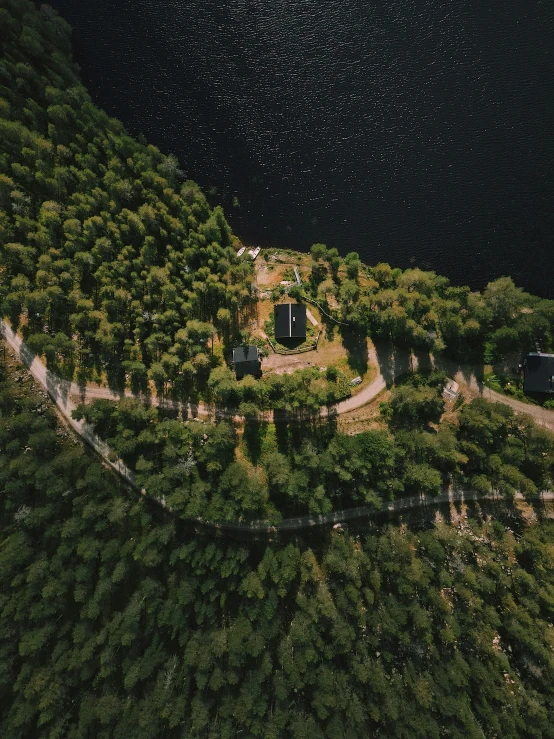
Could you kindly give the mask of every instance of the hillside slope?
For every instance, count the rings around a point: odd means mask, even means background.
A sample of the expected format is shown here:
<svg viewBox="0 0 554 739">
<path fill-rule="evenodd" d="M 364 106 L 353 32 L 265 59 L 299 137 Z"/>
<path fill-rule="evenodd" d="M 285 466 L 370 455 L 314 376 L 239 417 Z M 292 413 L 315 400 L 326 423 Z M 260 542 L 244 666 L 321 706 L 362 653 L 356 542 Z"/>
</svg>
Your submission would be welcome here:
<svg viewBox="0 0 554 739">
<path fill-rule="evenodd" d="M 194 182 L 185 180 L 176 159 L 130 137 L 121 124 L 93 106 L 70 56 L 70 28 L 45 5 L 40 13 L 27 0 L 6 0 L 0 9 L 0 39 L 3 55 L 0 64 L 0 261 L 3 266 L 0 284 L 0 300 L 4 312 L 23 333 L 32 348 L 68 377 L 76 371 L 78 381 L 105 376 L 113 387 L 122 387 L 126 378 L 137 389 L 146 389 L 149 378 L 161 385 L 178 376 L 177 383 L 191 395 L 202 387 L 215 360 L 206 347 L 216 328 L 237 329 L 242 311 L 252 303 L 250 263 L 237 261 L 232 235 L 219 206 L 212 210 Z"/>
<path fill-rule="evenodd" d="M 0 734 L 11 739 L 49 739 L 193 737 L 212 739 L 237 737 L 357 739 L 361 736 L 412 737 L 552 737 L 554 668 L 552 630 L 554 614 L 554 526 L 550 520 L 529 525 L 508 509 L 496 508 L 495 516 L 509 516 L 510 526 L 464 518 L 410 530 L 406 525 L 331 532 L 313 541 L 300 539 L 281 544 L 231 543 L 182 531 L 175 519 L 149 506 L 147 499 L 128 497 L 116 479 L 59 426 L 44 397 L 37 396 L 20 369 L 11 381 L 0 366 Z"/>
</svg>

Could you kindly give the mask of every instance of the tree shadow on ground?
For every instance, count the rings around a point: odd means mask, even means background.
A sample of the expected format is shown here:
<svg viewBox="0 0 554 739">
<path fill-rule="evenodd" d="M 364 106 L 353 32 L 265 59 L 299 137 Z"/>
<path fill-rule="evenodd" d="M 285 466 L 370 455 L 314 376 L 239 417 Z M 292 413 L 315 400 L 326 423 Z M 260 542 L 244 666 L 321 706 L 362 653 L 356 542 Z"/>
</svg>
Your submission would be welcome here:
<svg viewBox="0 0 554 739">
<path fill-rule="evenodd" d="M 300 418 L 293 423 L 289 430 L 289 440 L 290 448 L 294 450 L 299 450 L 305 441 L 309 441 L 317 448 L 322 449 L 326 447 L 331 439 L 336 434 L 337 428 L 337 422 L 335 413 L 325 417 L 319 415 Z"/>
<path fill-rule="evenodd" d="M 158 416 L 160 421 L 167 420 L 178 420 L 180 415 L 180 411 L 178 407 L 176 407 L 169 405 L 160 405 L 158 408 Z"/>
<path fill-rule="evenodd" d="M 375 350 L 380 372 L 386 383 L 387 387 L 392 386 L 397 378 L 410 373 L 414 371 L 414 365 L 411 353 L 408 349 L 403 349 L 396 347 L 390 343 L 380 343 L 375 345 Z"/>
<path fill-rule="evenodd" d="M 433 359 L 428 350 L 422 349 L 415 349 L 411 359 L 413 370 L 426 375 L 436 369 L 433 363 Z"/>
<path fill-rule="evenodd" d="M 178 401 L 183 421 L 195 420 L 200 420 L 200 407 L 202 404 L 202 400 L 196 388 L 192 388 L 185 393 L 181 393 L 174 399 Z M 221 421 L 236 413 L 236 405 L 230 405 L 229 408 L 223 408 L 216 406 L 212 406 L 212 404 L 205 400 L 203 406 L 210 406 L 213 412 L 216 421 Z"/>
<path fill-rule="evenodd" d="M 143 377 L 138 377 L 131 375 L 130 385 L 131 392 L 137 397 L 150 395 L 150 389 L 148 384 L 148 380 L 146 375 Z"/>
<path fill-rule="evenodd" d="M 337 430 L 337 418 L 335 413 L 331 412 L 327 418 L 319 415 L 299 415 L 293 418 L 285 412 L 275 412 L 274 417 L 276 444 L 279 452 L 287 457 L 294 450 L 298 451 L 305 440 L 310 440 L 320 447 L 325 446 Z"/>
<path fill-rule="evenodd" d="M 71 390 L 71 381 L 60 378 L 51 370 L 46 368 L 45 376 L 46 388 L 50 396 L 56 402 L 60 399 L 63 404 L 66 404 L 69 398 Z M 25 344 L 22 344 L 19 352 L 20 358 L 24 366 L 28 369 L 31 365 L 36 356 Z"/>
<path fill-rule="evenodd" d="M 335 331 L 337 328 L 336 324 L 334 323 L 323 314 L 322 314 L 321 318 L 325 333 L 325 338 L 329 341 L 334 341 Z"/>
<path fill-rule="evenodd" d="M 427 503 L 408 510 L 396 511 L 392 505 L 390 510 L 385 510 L 359 522 L 349 522 L 348 527 L 362 533 L 373 533 L 386 523 L 397 525 L 401 522 L 409 525 L 414 532 L 427 530 L 436 526 L 438 515 L 444 523 L 456 527 L 461 523 L 469 519 L 478 522 L 491 521 L 509 529 L 519 536 L 529 525 L 529 516 L 536 517 L 536 521 L 552 520 L 552 504 L 545 504 L 537 497 L 525 501 L 526 513 L 522 510 L 521 503 L 502 498 L 482 500 L 472 500 L 468 497 L 467 501 L 443 502 L 435 505 L 430 497 Z"/>
<path fill-rule="evenodd" d="M 347 353 L 347 360 L 349 367 L 360 375 L 364 375 L 368 369 L 368 360 L 367 337 L 365 333 L 353 330 L 346 327 L 342 327 L 341 332 L 342 344 Z"/>
<path fill-rule="evenodd" d="M 243 436 L 250 461 L 256 466 L 260 459 L 264 441 L 268 428 L 268 423 L 255 419 L 246 419 Z"/>
<path fill-rule="evenodd" d="M 428 373 L 434 370 L 442 370 L 453 380 L 459 372 L 464 383 L 468 385 L 474 384 L 478 392 L 482 395 L 485 388 L 484 381 L 484 367 L 480 365 L 465 365 L 443 355 L 431 355 L 428 350 L 422 349 L 415 350 L 413 354 L 409 349 L 394 346 L 390 343 L 375 343 L 375 350 L 380 371 L 388 387 L 392 386 L 398 378 L 414 372 Z"/>
<path fill-rule="evenodd" d="M 470 386 L 475 383 L 477 392 L 482 395 L 486 387 L 484 383 L 484 365 L 477 363 L 475 365 L 465 364 L 453 359 L 440 355 L 434 356 L 434 365 L 436 369 L 444 370 L 449 377 L 453 379 L 459 374 L 466 385 Z"/>
<path fill-rule="evenodd" d="M 306 338 L 282 338 L 278 340 L 278 345 L 283 347 L 289 351 L 297 349 L 305 344 L 310 342 L 311 338 L 312 337 L 306 336 Z"/>
<path fill-rule="evenodd" d="M 278 451 L 286 456 L 288 453 L 290 446 L 290 418 L 283 411 L 274 411 L 274 417 L 276 440 Z"/>
<path fill-rule="evenodd" d="M 119 395 L 123 396 L 125 391 L 125 386 L 126 382 L 125 373 L 120 363 L 115 362 L 106 368 L 106 373 L 108 385 L 111 391 Z"/>
<path fill-rule="evenodd" d="M 520 373 L 519 366 L 522 356 L 520 352 L 513 352 L 492 362 L 492 369 L 495 374 L 500 375 L 517 375 Z"/>
</svg>

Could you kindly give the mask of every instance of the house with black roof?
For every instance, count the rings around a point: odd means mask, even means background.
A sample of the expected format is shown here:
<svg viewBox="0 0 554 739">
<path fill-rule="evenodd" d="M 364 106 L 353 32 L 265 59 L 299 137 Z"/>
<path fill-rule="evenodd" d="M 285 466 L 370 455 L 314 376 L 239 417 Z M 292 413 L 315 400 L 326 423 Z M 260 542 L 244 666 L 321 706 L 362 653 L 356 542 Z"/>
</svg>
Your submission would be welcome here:
<svg viewBox="0 0 554 739">
<path fill-rule="evenodd" d="M 538 394 L 554 394 L 554 354 L 533 353 L 529 353 L 526 357 L 523 363 L 524 373 L 524 392 Z"/>
<path fill-rule="evenodd" d="M 306 310 L 305 305 L 288 303 L 283 303 L 274 306 L 274 328 L 275 336 L 276 340 L 297 339 L 305 340 L 306 336 Z"/>
<path fill-rule="evenodd" d="M 246 375 L 261 376 L 261 366 L 260 353 L 258 347 L 254 346 L 242 346 L 237 348 L 233 349 L 233 363 L 237 379 L 241 379 Z"/>
</svg>

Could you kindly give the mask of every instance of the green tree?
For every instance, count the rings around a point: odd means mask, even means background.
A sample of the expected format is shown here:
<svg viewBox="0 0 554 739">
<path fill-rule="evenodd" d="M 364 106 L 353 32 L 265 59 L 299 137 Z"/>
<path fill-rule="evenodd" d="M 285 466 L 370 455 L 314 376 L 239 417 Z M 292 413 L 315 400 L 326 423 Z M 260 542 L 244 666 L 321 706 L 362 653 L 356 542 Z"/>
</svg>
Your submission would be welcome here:
<svg viewBox="0 0 554 739">
<path fill-rule="evenodd" d="M 438 422 L 444 409 L 444 401 L 435 388 L 425 387 L 416 388 L 408 385 L 402 385 L 395 388 L 390 400 L 391 418 L 391 423 L 400 427 L 407 427 L 424 426 L 431 422 Z"/>
</svg>

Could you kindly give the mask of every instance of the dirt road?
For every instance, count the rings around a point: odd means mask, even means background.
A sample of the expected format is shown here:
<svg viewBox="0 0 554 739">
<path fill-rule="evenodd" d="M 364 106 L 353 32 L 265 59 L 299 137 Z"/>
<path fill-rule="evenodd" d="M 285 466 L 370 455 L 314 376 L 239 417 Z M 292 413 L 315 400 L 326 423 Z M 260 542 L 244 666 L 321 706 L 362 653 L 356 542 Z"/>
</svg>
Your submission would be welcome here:
<svg viewBox="0 0 554 739">
<path fill-rule="evenodd" d="M 554 431 L 554 411 L 546 409 L 540 406 L 529 404 L 494 391 L 487 387 L 477 379 L 472 368 L 468 367 L 458 368 L 451 362 L 442 358 L 436 358 L 435 367 L 444 369 L 448 375 L 459 383 L 461 392 L 467 397 L 482 397 L 491 402 L 501 403 L 510 406 L 516 413 L 530 415 L 536 423 Z"/>
<path fill-rule="evenodd" d="M 93 427 L 83 421 L 77 421 L 71 416 L 76 407 L 71 399 L 69 391 L 72 383 L 62 381 L 58 376 L 49 371 L 39 359 L 33 356 L 23 343 L 20 337 L 14 334 L 10 327 L 1 320 L 0 329 L 7 343 L 35 379 L 49 394 L 70 427 L 86 441 L 103 459 L 109 466 L 121 475 L 132 485 L 136 487 L 133 472 L 120 460 L 111 461 L 110 456 L 111 451 L 108 445 L 95 434 Z"/>
<path fill-rule="evenodd" d="M 380 347 L 370 352 L 369 361 L 379 366 L 379 375 L 358 394 L 337 404 L 335 411 L 339 414 L 347 413 L 360 407 L 373 399 L 399 376 L 418 369 L 428 369 L 432 367 L 443 370 L 459 384 L 461 393 L 467 398 L 482 397 L 490 401 L 510 406 L 515 412 L 531 416 L 536 423 L 554 431 L 554 411 L 518 400 L 491 390 L 478 380 L 473 367 L 457 365 L 451 361 L 442 357 L 419 356 L 403 350 L 392 351 L 390 347 Z"/>
<path fill-rule="evenodd" d="M 276 524 L 271 524 L 266 521 L 254 521 L 250 523 L 209 521 L 198 518 L 185 520 L 201 527 L 230 532 L 240 532 L 253 535 L 267 534 L 271 536 L 280 532 L 291 532 L 323 525 L 338 524 L 351 520 L 404 511 L 420 507 L 436 506 L 442 504 L 494 499 L 493 495 L 481 495 L 469 490 L 448 490 L 435 497 L 413 496 L 383 504 L 379 507 L 365 506 L 336 511 L 323 515 L 310 515 L 282 520 Z M 72 390 L 75 386 L 79 395 L 79 388 L 71 383 L 62 381 L 47 369 L 38 358 L 33 356 L 8 325 L 1 321 L 0 329 L 7 343 L 37 381 L 49 394 L 68 423 L 102 458 L 108 465 L 122 476 L 132 487 L 143 495 L 148 493 L 137 485 L 133 472 L 121 460 L 111 461 L 110 448 L 94 432 L 93 428 L 85 422 L 73 420 L 72 415 L 75 405 L 71 399 Z M 386 386 L 386 377 L 382 372 L 376 380 L 365 389 L 365 403 L 372 398 Z M 499 395 L 500 401 L 511 405 L 516 404 L 514 409 L 518 410 L 521 405 L 526 413 L 530 406 Z M 101 388 L 91 389 L 101 391 L 97 394 L 86 394 L 90 397 L 116 398 L 120 397 Z M 554 493 L 549 491 L 541 493 L 542 500 L 553 501 Z M 398 363 L 398 368 L 406 361 L 413 365 L 413 359 L 407 356 Z M 361 394 L 341 404 L 345 413 L 345 404 L 360 398 Z M 479 394 L 479 384 L 475 380 L 475 391 Z M 164 499 L 156 501 L 165 508 Z M 472 389 L 472 383 L 470 379 L 466 388 Z M 391 372 L 389 362 L 385 373 Z M 495 399 L 496 393 L 492 393 L 491 400 Z M 549 426 L 552 422 L 551 418 L 547 418 Z M 542 410 L 531 406 L 531 410 Z M 516 498 L 524 499 L 519 493 Z M 537 418 L 541 423 L 545 419 Z"/>
<path fill-rule="evenodd" d="M 424 355 L 419 356 L 404 350 L 394 350 L 389 346 L 371 347 L 368 356 L 369 363 L 378 367 L 379 373 L 372 382 L 355 395 L 337 404 L 334 411 L 338 414 L 348 413 L 364 405 L 372 400 L 398 377 L 419 368 L 426 369 L 432 366 L 445 370 L 447 374 L 459 383 L 461 392 L 467 397 L 484 397 L 492 402 L 498 402 L 512 407 L 515 412 L 530 415 L 537 423 L 554 431 L 554 411 L 522 402 L 491 390 L 478 381 L 473 368 L 465 366 L 458 366 L 449 360 L 439 357 L 435 358 Z M 0 319 L 0 330 L 6 341 L 29 369 L 33 375 L 58 403 L 57 397 L 69 402 L 70 397 L 79 398 L 83 403 L 98 399 L 120 400 L 122 396 L 108 388 L 91 386 L 82 388 L 75 383 L 63 380 L 48 370 L 38 357 L 34 357 L 21 340 L 4 321 Z M 183 404 L 168 400 L 161 400 L 155 396 L 149 396 L 146 400 L 153 406 L 171 407 L 182 411 L 186 418 L 203 417 L 208 418 L 214 415 L 214 410 L 202 404 Z M 130 390 L 125 390 L 124 397 L 134 397 Z M 325 417 L 329 412 L 325 407 L 320 413 Z M 272 413 L 267 413 L 266 419 L 272 421 Z M 285 357 L 289 362 L 293 357 Z"/>
</svg>

